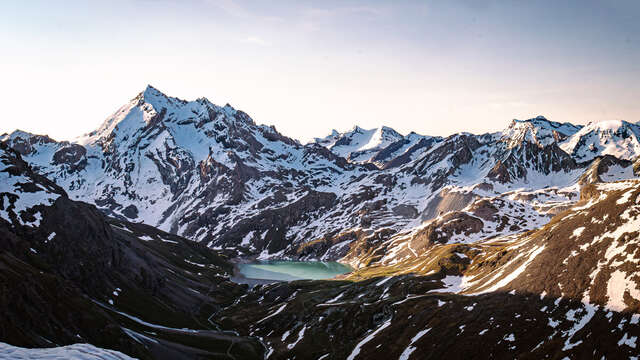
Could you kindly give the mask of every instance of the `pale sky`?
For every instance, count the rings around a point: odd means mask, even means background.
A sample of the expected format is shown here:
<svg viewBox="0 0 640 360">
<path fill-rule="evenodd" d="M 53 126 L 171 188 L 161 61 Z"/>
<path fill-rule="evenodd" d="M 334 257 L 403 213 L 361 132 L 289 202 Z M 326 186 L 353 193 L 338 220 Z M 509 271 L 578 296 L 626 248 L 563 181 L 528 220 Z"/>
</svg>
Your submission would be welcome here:
<svg viewBox="0 0 640 360">
<path fill-rule="evenodd" d="M 169 95 L 189 100 L 204 96 L 220 106 L 228 103 L 248 113 L 257 123 L 273 125 L 282 133 L 305 142 L 334 128 L 344 131 L 356 124 L 367 129 L 385 124 L 405 134 L 412 130 L 427 135 L 447 135 L 462 131 L 480 133 L 504 129 L 512 118 L 526 119 L 541 114 L 554 121 L 581 123 L 611 119 L 640 120 L 640 0 L 604 1 L 479 1 L 253 1 L 225 0 L 151 1 L 0 1 L 0 134 L 17 128 L 66 140 L 96 129 L 106 117 L 150 84 Z"/>
</svg>

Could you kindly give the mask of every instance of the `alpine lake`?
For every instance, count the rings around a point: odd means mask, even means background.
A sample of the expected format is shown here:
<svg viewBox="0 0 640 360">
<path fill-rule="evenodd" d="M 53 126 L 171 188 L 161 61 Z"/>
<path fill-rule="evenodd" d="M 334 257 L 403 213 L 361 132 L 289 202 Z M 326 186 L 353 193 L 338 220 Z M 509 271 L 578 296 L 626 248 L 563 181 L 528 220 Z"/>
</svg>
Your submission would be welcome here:
<svg viewBox="0 0 640 360">
<path fill-rule="evenodd" d="M 267 281 L 289 281 L 307 279 L 315 280 L 330 279 L 338 275 L 344 274 L 354 270 L 347 265 L 337 262 L 307 261 L 257 261 L 248 263 L 237 263 L 237 269 L 238 275 L 243 278 L 247 279 Z"/>
</svg>

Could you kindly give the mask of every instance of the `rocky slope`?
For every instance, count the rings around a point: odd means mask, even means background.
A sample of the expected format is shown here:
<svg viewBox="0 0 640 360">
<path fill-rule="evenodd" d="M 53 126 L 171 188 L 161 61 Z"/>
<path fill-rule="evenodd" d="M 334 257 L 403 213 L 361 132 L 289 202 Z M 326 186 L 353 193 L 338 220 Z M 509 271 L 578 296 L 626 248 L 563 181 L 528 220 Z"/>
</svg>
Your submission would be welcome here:
<svg viewBox="0 0 640 360">
<path fill-rule="evenodd" d="M 588 185 L 583 189 L 580 202 L 555 216 L 550 223 L 538 229 L 471 244 L 442 244 L 438 242 L 395 263 L 375 262 L 347 276 L 347 281 L 310 282 L 304 281 L 275 284 L 254 288 L 239 302 L 224 310 L 226 321 L 240 326 L 242 333 L 260 336 L 269 347 L 270 359 L 285 359 L 293 356 L 329 359 L 418 359 L 519 358 L 528 359 L 551 358 L 632 358 L 638 354 L 637 340 L 640 335 L 640 291 L 638 287 L 639 234 L 640 204 L 640 181 Z M 409 242 L 418 239 L 418 235 L 404 239 Z"/>
<path fill-rule="evenodd" d="M 143 225 L 107 218 L 92 205 L 70 200 L 62 189 L 46 178 L 33 172 L 17 153 L 0 143 L 0 315 L 0 340 L 15 346 L 30 347 L 48 347 L 79 343 L 89 343 L 102 348 L 117 350 L 138 358 L 193 358 L 199 356 L 213 358 L 262 358 L 264 348 L 257 339 L 238 336 L 234 333 L 220 331 L 215 323 L 217 310 L 234 302 L 246 289 L 228 281 L 232 266 L 224 256 L 192 241 Z M 0 352 L 18 354 L 23 351 L 2 346 Z"/>
</svg>

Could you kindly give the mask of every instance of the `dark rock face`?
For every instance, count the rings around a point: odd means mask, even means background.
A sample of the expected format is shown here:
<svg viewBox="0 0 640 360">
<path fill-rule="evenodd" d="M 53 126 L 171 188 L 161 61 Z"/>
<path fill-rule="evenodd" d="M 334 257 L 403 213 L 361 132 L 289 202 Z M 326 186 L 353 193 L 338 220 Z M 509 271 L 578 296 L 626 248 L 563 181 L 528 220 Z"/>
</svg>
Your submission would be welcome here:
<svg viewBox="0 0 640 360">
<path fill-rule="evenodd" d="M 267 231 L 261 243 L 259 242 L 255 245 L 260 248 L 266 248 L 272 253 L 278 252 L 286 248 L 290 243 L 285 235 L 287 231 L 288 224 L 296 223 L 299 218 L 311 216 L 319 211 L 327 211 L 333 206 L 336 199 L 335 194 L 310 191 L 297 201 L 285 207 L 277 209 L 264 211 L 256 217 L 247 219 L 241 221 L 227 232 L 224 236 L 219 239 L 211 239 L 215 243 L 219 243 L 223 244 L 227 241 L 227 237 L 233 237 L 240 238 L 251 232 L 257 231 L 261 233 Z"/>
<path fill-rule="evenodd" d="M 633 165 L 632 161 L 618 159 L 614 157 L 609 155 L 605 155 L 604 157 L 598 157 L 593 160 L 590 164 L 587 170 L 580 178 L 579 183 L 583 184 L 588 183 L 594 183 L 606 181 L 601 177 L 606 174 L 607 174 L 612 167 L 617 166 L 620 168 L 627 168 Z"/>
<path fill-rule="evenodd" d="M 169 186 L 174 199 L 184 191 L 192 176 L 192 172 L 195 168 L 195 164 L 191 158 L 184 150 L 177 148 L 171 148 L 166 144 L 164 153 L 156 152 L 155 154 L 151 153 L 145 154 L 155 165 L 159 173 L 164 184 Z"/>
<path fill-rule="evenodd" d="M 411 167 L 408 167 L 404 170 L 415 176 L 412 180 L 412 184 L 429 184 L 430 189 L 434 192 L 446 185 L 452 175 L 462 166 L 470 162 L 473 157 L 473 152 L 481 146 L 479 142 L 475 137 L 467 135 L 453 135 L 446 139 L 437 147 L 423 156 Z M 449 165 L 445 167 L 439 165 L 444 163 Z M 435 171 L 431 170 L 436 167 Z"/>
<path fill-rule="evenodd" d="M 417 143 L 413 145 L 403 153 L 397 157 L 393 158 L 386 163 L 383 168 L 386 169 L 397 167 L 405 164 L 410 162 L 412 156 L 421 150 L 430 148 L 441 140 L 440 138 L 431 138 L 427 139 L 420 139 Z M 387 159 L 388 155 L 386 153 L 381 155 L 382 159 Z M 390 147 L 395 145 L 393 143 Z"/>
<path fill-rule="evenodd" d="M 395 214 L 401 216 L 409 218 L 414 218 L 418 217 L 419 214 L 417 209 L 414 206 L 401 204 L 392 209 Z"/>
<path fill-rule="evenodd" d="M 483 228 L 483 224 L 482 220 L 464 213 L 454 213 L 443 216 L 441 220 L 436 221 L 432 223 L 416 235 L 416 240 L 424 237 L 428 244 L 437 243 L 446 243 L 453 234 L 464 234 L 468 236 L 473 233 L 478 233 Z"/>
<path fill-rule="evenodd" d="M 83 146 L 76 144 L 69 144 L 55 152 L 52 160 L 54 165 L 66 164 L 70 166 L 77 164 L 83 160 L 84 160 L 86 165 L 86 150 Z M 77 168 L 72 170 L 74 171 L 82 170 L 82 168 Z"/>
<path fill-rule="evenodd" d="M 133 205 L 129 205 L 122 211 L 123 215 L 130 219 L 134 219 L 138 217 L 138 209 Z"/>
<path fill-rule="evenodd" d="M 500 169 L 494 168 L 496 172 L 496 179 L 501 179 L 508 183 L 512 179 L 523 178 L 527 178 L 527 172 L 533 170 L 545 174 L 550 174 L 556 172 L 565 172 L 576 168 L 577 166 L 575 161 L 555 144 L 541 148 L 530 143 L 525 143 L 520 147 L 516 148 L 512 148 L 500 163 Z M 505 170 L 509 176 L 504 175 Z"/>
<path fill-rule="evenodd" d="M 476 216 L 486 221 L 492 221 L 496 215 L 499 211 L 498 207 L 491 202 L 487 199 L 483 199 L 475 203 L 474 203 L 470 210 Z"/>
<path fill-rule="evenodd" d="M 393 153 L 394 153 L 400 149 L 405 145 L 409 144 L 411 142 L 407 139 L 402 139 L 392 143 L 380 151 L 373 157 L 373 161 L 383 161 L 391 157 Z"/>
<path fill-rule="evenodd" d="M 503 161 L 498 161 L 495 165 L 489 172 L 487 175 L 488 179 L 501 183 L 508 183 L 511 179 L 508 168 L 501 162 Z"/>
<path fill-rule="evenodd" d="M 22 155 L 32 154 L 35 150 L 34 145 L 41 144 L 47 144 L 54 143 L 54 140 L 53 140 L 47 136 L 38 135 L 34 135 L 22 132 L 18 132 L 15 137 L 12 143 L 12 148 Z"/>
</svg>

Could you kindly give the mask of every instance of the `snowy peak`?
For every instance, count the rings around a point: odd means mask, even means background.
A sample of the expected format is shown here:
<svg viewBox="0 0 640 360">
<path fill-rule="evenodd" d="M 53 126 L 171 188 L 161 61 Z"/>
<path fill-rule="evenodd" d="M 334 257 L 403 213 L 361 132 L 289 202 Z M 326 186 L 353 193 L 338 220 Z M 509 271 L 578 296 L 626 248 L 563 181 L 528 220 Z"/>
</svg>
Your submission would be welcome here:
<svg viewBox="0 0 640 360">
<path fill-rule="evenodd" d="M 514 119 L 507 128 L 502 133 L 502 140 L 507 142 L 509 149 L 525 142 L 533 143 L 539 147 L 544 147 L 563 140 L 579 131 L 581 127 L 568 123 L 560 123 L 547 120 L 543 115 L 538 117 L 526 120 L 520 120 Z"/>
<path fill-rule="evenodd" d="M 385 147 L 387 145 L 402 138 L 402 135 L 399 134 L 394 130 L 388 127 L 383 127 L 371 129 L 364 129 L 356 125 L 351 131 L 339 135 L 335 143 L 330 148 L 330 150 L 340 156 L 347 158 L 351 153 Z"/>
<path fill-rule="evenodd" d="M 96 145 L 104 151 L 115 153 L 128 151 L 135 147 L 145 148 L 157 140 L 172 149 L 178 146 L 195 155 L 197 161 L 202 160 L 208 156 L 210 147 L 216 148 L 216 143 L 223 142 L 228 148 L 232 143 L 243 141 L 246 133 L 259 131 L 253 120 L 246 114 L 228 105 L 218 106 L 203 97 L 192 102 L 168 96 L 149 84 L 145 89 L 107 118 L 99 128 L 95 131 L 76 139 L 77 143 L 86 146 Z M 227 159 L 226 150 L 220 149 L 220 157 L 223 161 Z M 245 135 L 233 134 L 229 132 L 241 132 Z M 237 136 L 241 139 L 230 139 Z"/>
<path fill-rule="evenodd" d="M 153 98 L 170 99 L 169 97 L 151 85 L 147 85 L 147 86 L 144 91 L 140 93 L 145 100 L 148 101 L 155 99 Z"/>
<path fill-rule="evenodd" d="M 385 126 L 383 126 L 377 130 L 375 135 L 377 138 L 378 136 L 381 141 L 396 141 L 403 138 L 405 137 L 393 129 L 389 127 Z"/>
<path fill-rule="evenodd" d="M 370 129 L 364 129 L 359 126 L 355 126 L 349 131 L 342 133 L 332 130 L 331 134 L 323 138 L 316 138 L 314 142 L 325 147 L 338 156 L 343 157 L 354 163 L 362 163 L 373 162 L 382 166 L 403 153 L 421 140 L 427 137 L 414 133 L 404 136 L 393 129 L 386 126 Z"/>
<path fill-rule="evenodd" d="M 45 146 L 57 143 L 47 135 L 38 135 L 17 129 L 10 134 L 5 134 L 0 136 L 0 142 L 5 142 L 11 147 L 23 156 L 33 153 L 36 149 L 34 148 L 41 146 Z"/>
<path fill-rule="evenodd" d="M 580 162 L 589 161 L 598 156 L 611 155 L 623 160 L 632 160 L 640 155 L 640 126 L 636 124 L 631 123 L 621 120 L 610 120 L 600 122 L 590 123 L 569 138 L 560 145 L 563 150 L 575 158 Z"/>
<path fill-rule="evenodd" d="M 159 112 L 164 108 L 168 109 L 174 107 L 172 108 L 177 108 L 188 103 L 188 101 L 184 100 L 174 97 L 170 97 L 151 85 L 147 85 L 144 91 L 139 94 L 134 100 L 138 100 L 138 105 L 142 105 L 147 104 L 151 106 L 158 112 Z M 203 98 L 207 102 L 209 101 Z"/>
<path fill-rule="evenodd" d="M 93 144 L 99 142 L 104 143 L 111 139 L 117 138 L 121 139 L 130 137 L 134 133 L 146 127 L 154 122 L 158 117 L 159 111 L 170 106 L 176 106 L 182 102 L 177 99 L 168 97 L 148 84 L 145 90 L 140 93 L 106 119 L 98 129 L 79 138 L 78 142 L 84 145 Z"/>
<path fill-rule="evenodd" d="M 316 137 L 312 142 L 323 146 L 329 148 L 338 140 L 341 135 L 337 130 L 333 129 L 332 129 L 330 134 L 324 137 L 320 138 Z"/>
</svg>

